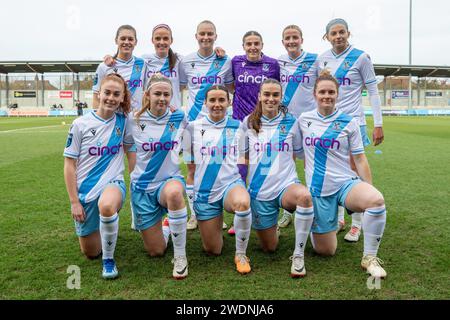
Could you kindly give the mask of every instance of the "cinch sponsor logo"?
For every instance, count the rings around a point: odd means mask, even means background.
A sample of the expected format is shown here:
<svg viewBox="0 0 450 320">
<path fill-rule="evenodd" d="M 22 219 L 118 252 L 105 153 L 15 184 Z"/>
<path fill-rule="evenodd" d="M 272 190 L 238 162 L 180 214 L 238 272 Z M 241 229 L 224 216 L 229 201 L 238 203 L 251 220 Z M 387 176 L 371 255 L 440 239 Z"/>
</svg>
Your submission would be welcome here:
<svg viewBox="0 0 450 320">
<path fill-rule="evenodd" d="M 323 139 L 319 137 L 306 137 L 305 140 L 305 144 L 308 146 L 320 146 L 326 149 L 337 149 L 337 151 L 340 147 L 340 142 L 334 138 L 330 140 L 330 139 L 327 138 Z"/>
<path fill-rule="evenodd" d="M 254 150 L 257 152 L 267 152 L 268 154 L 273 151 L 280 152 L 288 152 L 290 148 L 289 149 L 289 144 L 285 142 L 273 143 L 270 142 L 266 143 L 262 143 L 258 142 L 254 144 Z"/>
<path fill-rule="evenodd" d="M 171 78 L 175 78 L 177 77 L 177 73 L 176 70 L 172 69 L 174 70 L 157 71 L 153 71 L 155 70 L 148 71 L 147 76 L 149 79 L 153 74 L 157 73 L 160 73 L 166 77 Z"/>
<path fill-rule="evenodd" d="M 239 75 L 237 79 L 238 82 L 243 83 L 255 83 L 260 84 L 265 80 L 268 78 L 264 75 L 262 75 L 254 76 L 247 73 L 249 72 L 244 72 L 244 74 Z"/>
<path fill-rule="evenodd" d="M 120 145 L 110 146 L 112 147 L 106 146 L 100 147 L 98 146 L 89 148 L 89 155 L 94 156 L 113 155 L 118 154 L 122 146 L 122 144 L 118 144 Z"/>
<path fill-rule="evenodd" d="M 142 87 L 143 86 L 142 81 L 143 80 L 134 80 L 132 81 L 128 80 L 126 81 L 128 88 Z"/>
<path fill-rule="evenodd" d="M 310 83 L 310 77 L 305 75 L 281 75 L 280 77 L 281 83 L 287 83 L 291 82 L 296 83 Z"/>
<path fill-rule="evenodd" d="M 209 155 L 215 157 L 213 156 L 220 155 L 225 156 L 228 154 L 237 155 L 237 147 L 238 146 L 235 145 L 231 146 L 222 146 L 222 148 L 216 147 L 218 146 L 205 146 L 201 147 L 200 151 L 201 155 Z"/>
<path fill-rule="evenodd" d="M 151 142 L 143 143 L 142 145 L 142 149 L 145 151 L 152 151 L 162 150 L 167 151 L 174 150 L 178 144 L 178 142 L 176 141 L 168 141 L 164 143 L 158 142 Z"/>
<path fill-rule="evenodd" d="M 341 77 L 337 78 L 337 80 L 339 84 L 340 85 L 344 86 L 349 85 L 351 85 L 351 80 L 350 78 L 342 77 L 344 78 Z"/>
<path fill-rule="evenodd" d="M 193 77 L 191 80 L 192 84 L 196 84 L 194 85 L 207 83 L 210 84 L 222 84 L 222 79 L 220 76 L 216 75 L 212 76 L 205 76 Z"/>
</svg>

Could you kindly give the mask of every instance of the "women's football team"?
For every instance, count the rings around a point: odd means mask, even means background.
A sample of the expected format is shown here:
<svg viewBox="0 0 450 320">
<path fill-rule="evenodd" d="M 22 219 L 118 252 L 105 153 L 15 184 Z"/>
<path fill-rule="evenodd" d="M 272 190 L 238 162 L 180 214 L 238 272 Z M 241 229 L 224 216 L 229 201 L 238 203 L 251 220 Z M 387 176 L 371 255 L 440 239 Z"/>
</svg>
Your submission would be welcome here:
<svg viewBox="0 0 450 320">
<path fill-rule="evenodd" d="M 129 168 L 132 227 L 141 234 L 145 250 L 151 256 L 163 256 L 171 237 L 173 247 L 173 278 L 182 279 L 189 275 L 186 248 L 187 230 L 199 228 L 204 251 L 212 255 L 220 255 L 223 247 L 224 210 L 234 215 L 233 224 L 228 233 L 235 235 L 235 266 L 240 275 L 252 272 L 247 250 L 252 227 L 264 252 L 273 252 L 277 248 L 280 229 L 294 223 L 295 237 L 290 274 L 293 278 L 304 277 L 306 273 L 304 251 L 309 236 L 315 253 L 326 256 L 334 256 L 337 245 L 337 233 L 345 228 L 344 207 L 352 217 L 352 227 L 343 239 L 357 242 L 363 230 L 364 247 L 361 265 L 372 277 L 383 278 L 387 275 L 377 254 L 386 223 L 386 210 L 383 196 L 372 184 L 372 178 L 364 147 L 370 144 L 361 98 L 362 87 L 367 88 L 374 117 L 373 145 L 380 144 L 384 140 L 380 102 L 374 69 L 369 55 L 349 43 L 350 32 L 346 20 L 334 19 L 326 25 L 324 38 L 330 42 L 332 48 L 321 55 L 303 51 L 303 31 L 296 25 L 289 25 L 282 31 L 282 42 L 287 52 L 276 59 L 263 55 L 264 38 L 256 31 L 246 31 L 241 42 L 245 54 L 230 59 L 222 48 L 213 47 L 218 35 L 215 26 L 209 19 L 199 23 L 195 35 L 199 50 L 183 57 L 172 51 L 173 36 L 170 26 L 161 23 L 153 28 L 152 37 L 155 52 L 141 58 L 132 55 L 137 43 L 137 31 L 130 25 L 121 25 L 116 34 L 117 53 L 113 56 L 107 56 L 97 69 L 94 85 L 94 111 L 75 120 L 70 128 L 64 152 L 64 176 L 81 251 L 89 260 L 102 256 L 102 276 L 106 279 L 116 278 L 119 274 L 114 257 L 119 227 L 119 213 L 125 199 L 124 160 L 127 155 Z M 306 181 L 303 185 L 298 179 L 296 158 L 303 159 Z M 185 88 L 189 94 L 187 110 L 181 111 L 181 92 Z M 180 165 L 183 160 L 189 169 L 186 180 L 181 173 Z M 232 105 L 232 116 L 227 115 Z M 282 218 L 278 219 L 282 207 Z"/>
</svg>

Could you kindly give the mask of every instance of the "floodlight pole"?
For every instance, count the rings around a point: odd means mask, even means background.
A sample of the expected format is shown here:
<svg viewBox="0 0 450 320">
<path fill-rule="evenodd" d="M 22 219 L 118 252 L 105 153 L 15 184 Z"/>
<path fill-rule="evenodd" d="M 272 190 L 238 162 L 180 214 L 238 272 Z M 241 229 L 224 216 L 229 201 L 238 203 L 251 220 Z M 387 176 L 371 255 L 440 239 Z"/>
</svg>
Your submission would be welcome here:
<svg viewBox="0 0 450 320">
<path fill-rule="evenodd" d="M 410 0 L 410 5 L 409 28 L 409 65 L 411 69 L 412 59 L 412 0 Z M 412 82 L 411 71 L 409 74 L 409 87 L 408 110 L 412 109 Z"/>
</svg>

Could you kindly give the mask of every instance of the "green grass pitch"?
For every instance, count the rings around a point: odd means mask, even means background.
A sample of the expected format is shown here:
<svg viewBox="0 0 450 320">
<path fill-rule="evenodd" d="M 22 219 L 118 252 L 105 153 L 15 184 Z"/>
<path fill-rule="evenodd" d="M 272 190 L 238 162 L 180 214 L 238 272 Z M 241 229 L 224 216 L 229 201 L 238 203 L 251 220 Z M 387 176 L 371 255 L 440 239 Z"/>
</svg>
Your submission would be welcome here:
<svg viewBox="0 0 450 320">
<path fill-rule="evenodd" d="M 379 147 L 370 147 L 366 150 L 376 186 L 385 196 L 388 213 L 386 229 L 378 255 L 384 261 L 388 276 L 379 289 L 369 290 L 367 286 L 368 276 L 359 267 L 363 246 L 362 240 L 354 245 L 343 240 L 344 232 L 338 235 L 338 249 L 335 257 L 325 258 L 315 255 L 309 242 L 306 249 L 307 278 L 294 280 L 289 277 L 290 261 L 294 243 L 294 230 L 292 225 L 282 231 L 278 250 L 273 254 L 263 254 L 253 231 L 248 250 L 253 270 L 248 276 L 241 276 L 233 269 L 234 239 L 224 232 L 224 248 L 221 257 L 208 257 L 202 250 L 198 231 L 188 232 L 187 247 L 189 262 L 189 277 L 182 281 L 171 279 L 173 251 L 170 244 L 165 256 L 161 258 L 151 258 L 146 255 L 139 234 L 130 230 L 129 194 L 121 214 L 119 237 L 115 256 L 121 276 L 116 281 L 106 281 L 101 278 L 101 260 L 89 261 L 82 256 L 75 233 L 63 177 L 63 150 L 69 125 L 74 118 L 0 118 L 0 299 L 261 299 L 448 299 L 450 295 L 450 173 L 450 117 L 385 117 L 385 142 Z M 66 285 L 69 265 L 78 265 L 81 271 L 81 290 L 69 290 Z M 298 171 L 303 181 L 303 163 L 298 161 Z M 226 214 L 224 219 L 230 224 L 233 216 Z"/>
</svg>

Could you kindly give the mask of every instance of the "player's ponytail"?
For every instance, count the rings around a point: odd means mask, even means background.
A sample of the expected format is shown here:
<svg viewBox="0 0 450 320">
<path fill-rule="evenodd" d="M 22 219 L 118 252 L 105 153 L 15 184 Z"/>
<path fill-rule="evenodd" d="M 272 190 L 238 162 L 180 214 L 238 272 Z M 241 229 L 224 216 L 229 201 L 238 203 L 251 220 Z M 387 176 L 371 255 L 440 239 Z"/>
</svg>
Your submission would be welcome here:
<svg viewBox="0 0 450 320">
<path fill-rule="evenodd" d="M 149 96 L 151 88 L 157 83 L 163 82 L 169 84 L 169 85 L 171 89 L 171 95 L 173 94 L 173 90 L 171 80 L 166 77 L 160 73 L 158 72 L 154 74 L 153 74 L 149 81 L 146 89 L 143 95 L 142 100 L 142 106 L 140 110 L 136 113 L 136 121 L 138 122 L 141 115 L 148 110 L 150 110 L 151 106 L 151 101 Z"/>
<path fill-rule="evenodd" d="M 171 72 L 174 68 L 177 62 L 178 58 L 177 54 L 173 52 L 173 51 L 169 46 L 168 55 L 169 65 L 169 69 Z M 155 26 L 152 31 L 152 39 L 156 30 L 161 28 L 165 29 L 170 32 L 171 41 L 173 41 L 172 31 L 169 25 L 165 24 L 159 24 Z"/>
<path fill-rule="evenodd" d="M 172 72 L 177 62 L 178 58 L 177 54 L 173 52 L 173 51 L 170 47 L 168 53 L 169 66 L 169 70 Z"/>
<path fill-rule="evenodd" d="M 280 88 L 280 92 L 282 92 L 282 87 L 279 81 L 274 79 L 268 78 L 262 82 L 259 93 L 256 106 L 252 113 L 249 115 L 248 122 L 248 128 L 250 129 L 254 129 L 258 135 L 260 131 L 262 123 L 261 118 L 263 114 L 262 108 L 262 104 L 259 98 L 259 96 L 261 93 L 265 84 L 277 84 Z M 286 107 L 280 104 L 279 109 L 279 111 L 283 113 L 283 115 L 286 115 L 287 111 Z"/>
<path fill-rule="evenodd" d="M 317 88 L 319 82 L 324 81 L 329 81 L 333 82 L 336 86 L 336 90 L 338 93 L 339 88 L 339 84 L 337 80 L 333 77 L 328 69 L 325 69 L 321 71 L 318 78 L 317 78 L 315 83 L 313 92 L 315 92 Z"/>
</svg>

